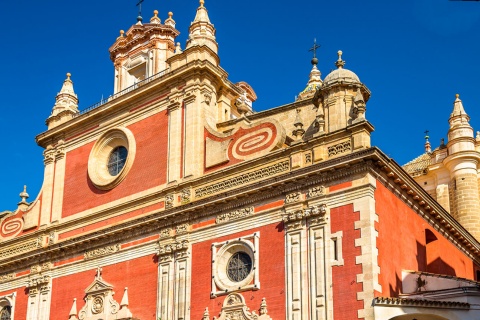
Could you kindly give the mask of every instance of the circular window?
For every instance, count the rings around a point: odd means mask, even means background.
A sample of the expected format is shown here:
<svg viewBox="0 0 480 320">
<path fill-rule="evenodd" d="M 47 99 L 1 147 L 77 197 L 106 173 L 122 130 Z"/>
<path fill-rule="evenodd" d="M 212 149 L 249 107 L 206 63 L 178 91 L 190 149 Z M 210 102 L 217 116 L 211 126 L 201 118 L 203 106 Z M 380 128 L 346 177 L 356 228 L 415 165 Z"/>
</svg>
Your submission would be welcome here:
<svg viewBox="0 0 480 320">
<path fill-rule="evenodd" d="M 238 252 L 231 256 L 228 262 L 227 269 L 227 274 L 229 279 L 235 282 L 239 282 L 246 279 L 252 269 L 252 260 L 250 256 L 244 252 Z"/>
<path fill-rule="evenodd" d="M 135 141 L 132 132 L 125 128 L 117 128 L 109 131 L 102 135 L 97 141 L 93 147 L 89 157 L 88 166 L 88 175 L 92 183 L 98 188 L 104 190 L 108 190 L 113 188 L 119 184 L 125 177 L 130 169 L 133 163 L 136 151 Z"/>
<path fill-rule="evenodd" d="M 234 241 L 228 241 L 216 252 L 214 260 L 214 280 L 216 285 L 219 290 L 225 292 L 242 289 L 249 287 L 253 287 L 252 281 L 254 280 L 255 272 L 255 250 L 253 245 L 250 241 L 236 240 Z"/>
<path fill-rule="evenodd" d="M 110 154 L 108 161 L 108 165 L 107 165 L 110 175 L 115 176 L 119 174 L 125 165 L 127 159 L 128 151 L 124 146 L 120 146 L 113 149 L 113 150 Z"/>
</svg>

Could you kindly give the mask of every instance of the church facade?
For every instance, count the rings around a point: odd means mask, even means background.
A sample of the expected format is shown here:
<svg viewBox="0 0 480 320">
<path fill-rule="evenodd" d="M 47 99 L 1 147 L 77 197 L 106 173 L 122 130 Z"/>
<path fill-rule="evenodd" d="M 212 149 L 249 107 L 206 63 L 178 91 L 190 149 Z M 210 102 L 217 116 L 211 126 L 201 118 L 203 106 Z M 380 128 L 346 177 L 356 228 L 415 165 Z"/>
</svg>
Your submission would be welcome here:
<svg viewBox="0 0 480 320">
<path fill-rule="evenodd" d="M 341 50 L 335 67 L 322 81 L 315 57 L 307 86 L 294 102 L 256 113 L 251 106 L 258 96 L 247 82 L 232 83 L 220 65 L 214 29 L 203 0 L 200 1 L 185 48 L 174 41 L 179 34 L 171 12 L 163 23 L 156 10 L 148 23 L 141 20 L 119 36 L 109 50 L 114 67 L 114 94 L 97 105 L 80 112 L 70 73 L 66 78 L 46 122 L 48 129 L 35 138 L 44 149 L 44 184 L 32 202 L 24 189 L 17 210 L 0 212 L 0 320 L 108 320 L 113 319 L 188 320 L 290 319 L 295 320 L 357 319 L 428 320 L 480 318 L 480 206 L 478 164 L 480 157 L 480 137 L 475 140 L 469 118 L 458 95 L 454 103 L 447 143 L 432 151 L 428 140 L 425 154 L 402 167 L 371 144 L 372 126 L 365 115 L 371 92 L 355 73 L 345 68 Z"/>
</svg>

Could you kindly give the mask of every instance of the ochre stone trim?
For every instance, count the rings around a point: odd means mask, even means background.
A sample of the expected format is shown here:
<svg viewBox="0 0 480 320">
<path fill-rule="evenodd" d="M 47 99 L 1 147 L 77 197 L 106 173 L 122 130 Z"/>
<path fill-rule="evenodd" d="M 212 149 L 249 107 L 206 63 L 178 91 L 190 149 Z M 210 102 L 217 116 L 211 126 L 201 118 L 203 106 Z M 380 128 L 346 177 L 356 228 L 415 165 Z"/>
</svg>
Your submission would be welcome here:
<svg viewBox="0 0 480 320">
<path fill-rule="evenodd" d="M 399 307 L 403 306 L 416 307 L 444 308 L 448 308 L 463 309 L 467 310 L 470 309 L 470 304 L 466 302 L 450 301 L 439 301 L 437 300 L 433 301 L 431 300 L 417 299 L 401 298 L 389 297 L 376 297 L 373 301 L 374 306 Z"/>
<path fill-rule="evenodd" d="M 254 207 L 252 206 L 250 207 L 238 209 L 234 211 L 218 215 L 215 220 L 215 223 L 218 224 L 227 222 L 231 220 L 234 220 L 246 217 L 251 215 L 254 214 Z"/>
<path fill-rule="evenodd" d="M 84 255 L 84 259 L 91 259 L 106 255 L 108 255 L 116 252 L 120 250 L 120 244 L 115 244 L 113 245 L 104 247 L 89 251 L 85 252 Z"/>
<path fill-rule="evenodd" d="M 268 166 L 240 175 L 238 175 L 222 181 L 195 189 L 195 197 L 200 198 L 220 192 L 255 181 L 268 177 L 273 176 L 286 171 L 289 171 L 290 167 L 289 159 L 281 162 Z"/>
</svg>

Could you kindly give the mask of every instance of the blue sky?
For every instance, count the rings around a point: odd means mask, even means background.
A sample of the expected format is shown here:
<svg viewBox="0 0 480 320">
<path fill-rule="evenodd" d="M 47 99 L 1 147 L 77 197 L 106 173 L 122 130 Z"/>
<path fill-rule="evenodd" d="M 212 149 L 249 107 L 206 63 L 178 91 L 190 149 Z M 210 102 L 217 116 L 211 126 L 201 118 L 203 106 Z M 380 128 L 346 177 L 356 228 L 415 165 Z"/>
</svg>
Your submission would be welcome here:
<svg viewBox="0 0 480 320">
<path fill-rule="evenodd" d="M 210 18 L 216 27 L 221 63 L 233 82 L 247 81 L 259 95 L 253 109 L 260 111 L 291 102 L 305 86 L 311 66 L 309 49 L 315 37 L 321 46 L 317 53 L 322 79 L 333 69 L 337 50 L 343 50 L 347 69 L 353 70 L 373 93 L 367 105 L 366 117 L 376 127 L 371 142 L 402 165 L 423 152 L 424 132 L 428 128 L 433 148 L 447 134 L 448 120 L 455 94 L 459 93 L 475 130 L 480 130 L 480 2 L 452 2 L 445 0 L 411 0 L 389 1 L 366 0 L 324 1 L 248 1 L 205 0 Z M 137 20 L 136 0 L 96 1 L 24 0 L 20 1 L 1 1 L 0 18 L 4 26 L 2 35 L 0 81 L 0 114 L 3 155 L 0 159 L 0 211 L 15 209 L 24 184 L 28 186 L 31 202 L 38 195 L 43 179 L 43 150 L 35 144 L 34 136 L 46 130 L 45 120 L 48 116 L 67 72 L 71 73 L 82 110 L 113 93 L 113 66 L 109 58 L 108 49 L 118 35 L 120 29 L 126 30 Z M 143 7 L 144 22 L 150 18 L 155 8 L 163 22 L 168 16 L 168 11 L 173 11 L 180 35 L 178 40 L 183 47 L 198 4 L 197 0 L 145 0 Z"/>
</svg>

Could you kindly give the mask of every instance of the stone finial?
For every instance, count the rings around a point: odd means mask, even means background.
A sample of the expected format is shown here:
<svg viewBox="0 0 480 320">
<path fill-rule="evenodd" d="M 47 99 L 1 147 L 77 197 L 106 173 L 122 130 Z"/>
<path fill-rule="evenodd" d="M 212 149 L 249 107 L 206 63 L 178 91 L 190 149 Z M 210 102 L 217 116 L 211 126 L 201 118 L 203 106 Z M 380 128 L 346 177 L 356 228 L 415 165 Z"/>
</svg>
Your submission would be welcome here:
<svg viewBox="0 0 480 320">
<path fill-rule="evenodd" d="M 187 41 L 187 48 L 195 46 L 206 46 L 211 49 L 214 53 L 218 53 L 218 44 L 216 41 L 215 35 L 216 31 L 213 25 L 210 21 L 207 10 L 204 5 L 204 1 L 200 0 L 200 5 L 197 9 L 196 14 L 194 20 L 191 24 L 189 29 L 189 33 Z"/>
<path fill-rule="evenodd" d="M 24 185 L 24 189 L 23 190 L 19 195 L 21 199 L 21 203 L 27 203 L 26 199 L 30 198 L 29 197 L 29 195 L 26 191 L 27 187 L 28 186 Z"/>
<path fill-rule="evenodd" d="M 199 2 L 200 6 L 198 7 L 196 15 L 194 20 L 193 23 L 198 22 L 203 22 L 210 23 L 210 19 L 209 18 L 208 13 L 204 5 L 205 1 L 204 0 L 200 0 Z"/>
<path fill-rule="evenodd" d="M 168 12 L 168 17 L 165 21 L 164 24 L 167 25 L 174 27 L 175 27 L 175 23 L 176 23 L 173 18 L 173 12 L 169 11 L 171 12 Z"/>
<path fill-rule="evenodd" d="M 61 89 L 57 95 L 55 104 L 53 108 L 50 116 L 47 120 L 47 124 L 49 129 L 53 127 L 57 124 L 60 124 L 73 117 L 74 115 L 79 113 L 78 106 L 78 98 L 74 91 L 73 84 L 70 73 L 67 73 Z"/>
<path fill-rule="evenodd" d="M 357 117 L 354 121 L 354 123 L 359 122 L 365 120 L 365 116 L 366 106 L 365 100 L 361 91 L 358 87 L 357 92 L 354 101 L 355 106 L 354 111 L 357 116 Z"/>
<path fill-rule="evenodd" d="M 455 96 L 454 107 L 451 117 L 456 116 L 463 115 L 467 115 L 463 106 L 463 104 L 459 97 L 461 95 L 457 94 Z"/>
<path fill-rule="evenodd" d="M 339 69 L 343 68 L 346 62 L 343 60 L 342 59 L 342 55 L 343 53 L 340 49 L 337 53 L 338 57 L 338 59 L 335 63 L 335 64 Z"/>
<path fill-rule="evenodd" d="M 158 16 L 158 10 L 154 10 L 153 13 L 154 14 L 150 20 L 150 23 L 155 24 L 159 24 L 161 23 L 161 19 Z"/>
<path fill-rule="evenodd" d="M 180 42 L 178 42 L 176 43 L 175 54 L 178 54 L 184 52 L 182 51 Z"/>
<path fill-rule="evenodd" d="M 209 314 L 208 307 L 206 307 L 204 312 L 203 315 L 202 320 L 209 320 L 210 318 L 209 319 Z"/>
<path fill-rule="evenodd" d="M 297 109 L 296 112 L 296 117 L 294 123 L 295 128 L 292 132 L 292 133 L 295 137 L 295 138 L 298 142 L 303 136 L 305 132 L 305 131 L 303 128 L 303 122 L 300 116 L 301 109 Z"/>
<path fill-rule="evenodd" d="M 260 315 L 268 314 L 267 313 L 267 305 L 265 297 L 262 300 L 260 308 Z"/>
<path fill-rule="evenodd" d="M 426 134 L 425 137 L 426 142 L 425 143 L 425 151 L 426 153 L 430 153 L 432 152 L 431 147 L 429 140 L 428 132 L 430 131 L 426 130 L 425 133 Z"/>
<path fill-rule="evenodd" d="M 98 280 L 102 280 L 102 269 L 101 267 L 97 267 L 95 279 Z"/>
<path fill-rule="evenodd" d="M 469 122 L 470 118 L 466 112 L 463 105 L 462 100 L 461 101 L 459 97 L 461 95 L 457 94 L 456 93 L 455 98 L 453 105 L 453 110 L 449 118 L 450 128 L 453 129 L 459 126 L 469 126 Z"/>
<path fill-rule="evenodd" d="M 124 30 L 120 30 L 119 33 L 119 37 L 118 35 L 117 40 L 120 39 L 124 38 L 124 35 L 125 31 Z"/>
<path fill-rule="evenodd" d="M 75 299 L 74 297 L 73 302 L 69 315 L 69 320 L 78 320 L 77 314 L 76 297 Z"/>
<path fill-rule="evenodd" d="M 128 287 L 125 287 L 124 292 L 120 305 L 120 310 L 119 310 L 117 315 L 117 319 L 130 319 L 132 318 L 132 314 L 128 307 L 129 304 L 128 299 Z"/>
</svg>

